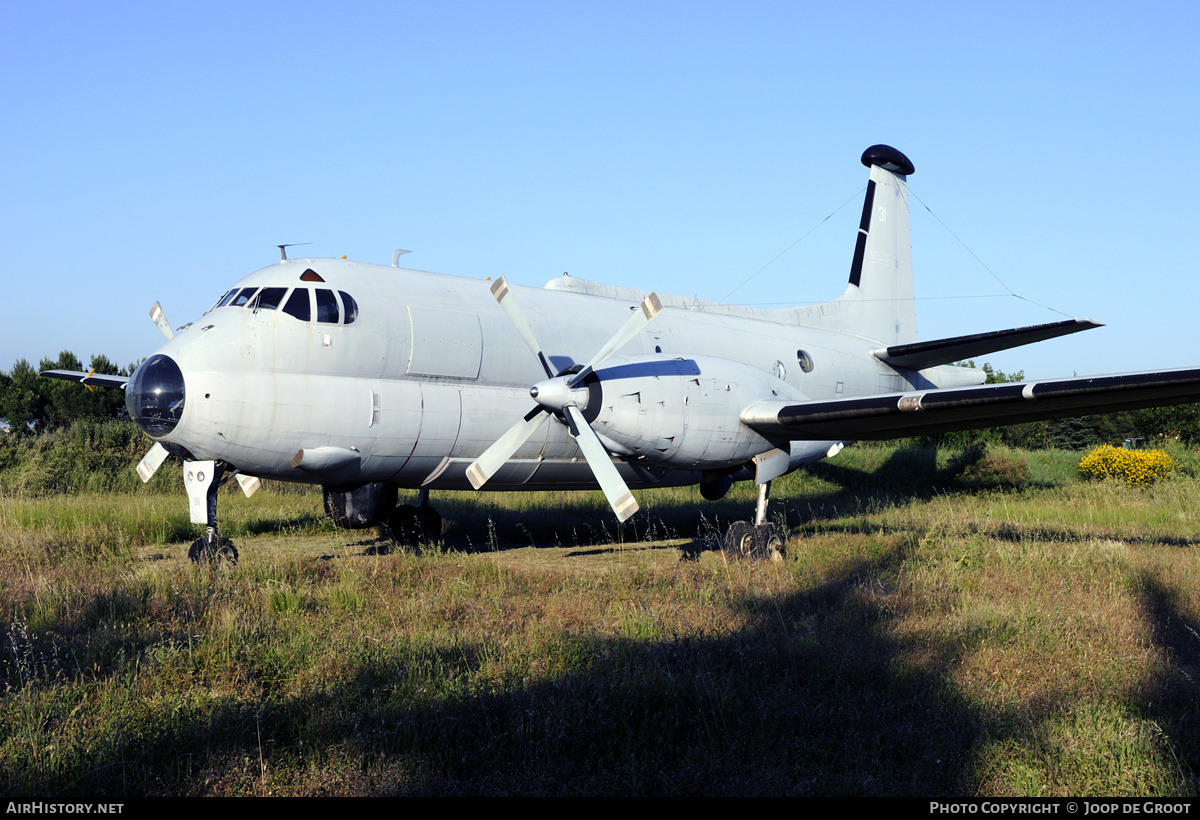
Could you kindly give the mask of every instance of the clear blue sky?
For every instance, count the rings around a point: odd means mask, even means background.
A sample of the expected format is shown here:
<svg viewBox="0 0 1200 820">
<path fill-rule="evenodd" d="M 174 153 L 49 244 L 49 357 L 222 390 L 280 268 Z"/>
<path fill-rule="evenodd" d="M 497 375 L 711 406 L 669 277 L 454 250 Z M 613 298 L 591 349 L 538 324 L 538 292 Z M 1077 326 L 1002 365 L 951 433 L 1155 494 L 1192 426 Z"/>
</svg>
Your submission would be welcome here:
<svg viewBox="0 0 1200 820">
<path fill-rule="evenodd" d="M 239 277 L 276 260 L 280 242 L 312 242 L 299 253 L 389 263 L 393 248 L 412 249 L 405 262 L 420 269 L 537 285 L 559 273 L 719 300 L 848 200 L 854 200 L 736 292 L 730 302 L 786 305 L 835 298 L 845 286 L 866 175 L 858 156 L 871 143 L 889 142 L 912 158 L 913 249 L 921 337 L 930 338 L 1057 320 L 1060 314 L 1003 294 L 1011 291 L 1072 316 L 1091 316 L 1109 327 L 988 358 L 999 367 L 1037 377 L 1200 365 L 1195 344 L 1200 275 L 1192 175 L 1200 129 L 1200 3 L 1154 3 L 383 2 L 351 3 L 5 3 L 1 8 L 0 232 L 6 255 L 0 369 L 69 349 L 84 358 L 101 352 L 123 364 L 150 354 L 162 341 L 146 313 L 159 299 L 175 326 L 194 319 Z"/>
</svg>

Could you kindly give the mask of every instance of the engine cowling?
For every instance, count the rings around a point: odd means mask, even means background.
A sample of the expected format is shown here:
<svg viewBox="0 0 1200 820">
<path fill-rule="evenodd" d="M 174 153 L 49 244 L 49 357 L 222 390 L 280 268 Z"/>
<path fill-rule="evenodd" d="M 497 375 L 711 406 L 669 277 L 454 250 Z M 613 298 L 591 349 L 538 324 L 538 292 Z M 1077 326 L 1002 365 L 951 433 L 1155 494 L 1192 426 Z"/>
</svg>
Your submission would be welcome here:
<svg viewBox="0 0 1200 820">
<path fill-rule="evenodd" d="M 584 381 L 588 394 L 584 415 L 612 452 L 625 456 L 633 456 L 674 468 L 713 469 L 736 466 L 777 446 L 741 422 L 740 413 L 752 403 L 771 397 L 804 402 L 804 394 L 772 375 L 745 364 L 716 357 L 673 357 L 661 355 L 613 357 Z"/>
</svg>

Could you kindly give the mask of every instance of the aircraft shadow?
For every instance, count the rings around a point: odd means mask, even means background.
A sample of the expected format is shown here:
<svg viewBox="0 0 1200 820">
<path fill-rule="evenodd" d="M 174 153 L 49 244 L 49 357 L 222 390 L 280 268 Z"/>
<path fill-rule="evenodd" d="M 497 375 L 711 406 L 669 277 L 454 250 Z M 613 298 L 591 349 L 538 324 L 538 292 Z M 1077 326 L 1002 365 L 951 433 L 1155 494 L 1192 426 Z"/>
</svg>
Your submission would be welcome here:
<svg viewBox="0 0 1200 820">
<path fill-rule="evenodd" d="M 569 671 L 492 684 L 472 694 L 440 699 L 432 695 L 440 682 L 478 671 L 498 649 L 448 640 L 440 645 L 378 647 L 344 677 L 295 695 L 292 682 L 263 671 L 254 682 L 257 699 L 217 698 L 162 714 L 140 715 L 136 735 L 116 731 L 76 766 L 42 778 L 11 769 L 0 781 L 6 795 L 190 795 L 255 789 L 260 748 L 268 765 L 342 766 L 341 756 L 350 754 L 354 790 L 378 794 L 478 795 L 531 794 L 562 795 L 957 794 L 971 791 L 971 749 L 989 730 L 983 718 L 956 694 L 945 673 L 955 659 L 955 647 L 942 645 L 922 667 L 899 663 L 889 613 L 863 596 L 863 587 L 901 559 L 899 551 L 853 567 L 812 591 L 772 600 L 745 594 L 732 605 L 754 625 L 718 637 L 670 636 L 648 639 L 564 630 L 546 661 Z"/>
<path fill-rule="evenodd" d="M 531 547 L 580 547 L 596 552 L 624 550 L 637 543 L 686 540 L 669 548 L 682 549 L 686 558 L 720 547 L 722 534 L 731 522 L 753 518 L 754 498 L 744 491 L 717 501 L 703 500 L 697 488 L 680 488 L 667 499 L 653 498 L 645 501 L 645 508 L 624 524 L 616 524 L 607 505 L 596 495 L 567 495 L 553 509 L 519 510 L 499 507 L 479 508 L 470 497 L 462 499 L 451 496 L 436 503 L 445 516 L 444 547 L 465 552 L 495 551 Z M 870 471 L 822 461 L 804 468 L 817 478 L 837 489 L 789 497 L 784 489 L 773 494 L 768 517 L 793 532 L 799 526 L 818 524 L 824 529 L 846 525 L 831 522 L 970 488 L 955 480 L 956 468 L 938 469 L 935 448 L 898 449 L 882 465 Z"/>
<path fill-rule="evenodd" d="M 983 709 L 960 693 L 953 676 L 967 645 L 957 638 L 905 638 L 894 602 L 883 593 L 917 542 L 901 537 L 873 558 L 845 566 L 813 589 L 780 596 L 763 596 L 747 585 L 720 608 L 730 628 L 685 635 L 665 635 L 649 609 L 620 631 L 560 627 L 526 677 L 498 680 L 481 674 L 503 648 L 456 639 L 372 642 L 369 651 L 351 650 L 342 674 L 298 687 L 292 676 L 238 661 L 239 689 L 254 695 L 197 698 L 125 719 L 137 730 L 119 728 L 51 772 L 12 768 L 0 777 L 0 790 L 9 795 L 44 796 L 253 793 L 266 770 L 308 771 L 316 792 L 397 795 L 895 795 L 947 797 L 978 794 L 986 774 L 975 769 L 984 747 L 1030 743 L 1030 720 L 1057 720 L 1062 704 L 1033 702 Z M 1150 670 L 1136 699 L 1176 745 L 1185 769 L 1200 762 L 1200 741 L 1190 729 L 1200 717 L 1197 698 Z M 1152 637 L 1193 680 L 1200 679 L 1197 625 L 1179 613 L 1170 591 L 1148 573 L 1137 580 L 1154 625 Z M 145 642 L 108 633 L 111 657 L 129 657 L 146 649 Z M 100 617 L 113 618 L 105 607 L 130 606 L 103 592 L 92 605 Z M 96 681 L 128 674 L 120 665 L 87 672 Z M 470 690 L 445 685 L 466 675 L 481 682 Z M 78 633 L 67 639 L 92 642 L 94 635 Z"/>
<path fill-rule="evenodd" d="M 1189 730 L 1171 733 L 1181 758 L 1192 763 L 1192 775 L 1188 785 L 1193 793 L 1197 790 L 1196 764 L 1200 761 L 1200 736 L 1194 728 L 1200 724 L 1200 624 L 1181 613 L 1175 602 L 1175 594 L 1148 570 L 1144 570 L 1135 579 L 1144 608 L 1151 620 L 1152 630 L 1150 637 L 1153 643 L 1164 651 L 1171 665 L 1180 670 L 1190 686 L 1168 685 L 1160 678 L 1148 679 L 1138 700 L 1145 704 L 1150 717 L 1160 727 L 1189 726 Z"/>
</svg>

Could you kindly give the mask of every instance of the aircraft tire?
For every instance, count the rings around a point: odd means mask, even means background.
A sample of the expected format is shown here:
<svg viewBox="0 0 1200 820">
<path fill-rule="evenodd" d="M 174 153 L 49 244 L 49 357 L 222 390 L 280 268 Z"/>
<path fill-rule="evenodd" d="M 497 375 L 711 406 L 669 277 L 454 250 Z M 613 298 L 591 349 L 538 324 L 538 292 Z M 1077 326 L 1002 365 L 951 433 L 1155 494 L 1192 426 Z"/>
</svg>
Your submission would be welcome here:
<svg viewBox="0 0 1200 820">
<path fill-rule="evenodd" d="M 189 549 L 188 556 L 193 563 L 200 563 L 204 561 L 211 563 L 221 563 L 232 567 L 237 564 L 239 556 L 237 549 L 229 538 L 219 537 L 215 546 L 210 546 L 205 536 L 195 540 Z"/>
<path fill-rule="evenodd" d="M 388 518 L 387 523 L 392 539 L 399 547 L 415 547 L 419 545 L 422 533 L 422 527 L 417 508 L 407 504 L 396 507 Z"/>
<path fill-rule="evenodd" d="M 774 524 L 764 524 L 755 528 L 755 557 L 762 560 L 768 560 L 774 563 L 778 563 L 784 561 L 785 547 L 782 539 L 777 532 Z"/>
<path fill-rule="evenodd" d="M 732 561 L 752 557 L 756 548 L 756 537 L 754 527 L 745 521 L 737 521 L 730 525 L 725 534 L 723 541 L 723 551 L 726 559 Z"/>
<path fill-rule="evenodd" d="M 421 540 L 428 545 L 436 544 L 441 539 L 442 525 L 442 519 L 439 513 L 433 507 L 423 506 L 416 508 L 415 512 L 419 523 Z"/>
</svg>

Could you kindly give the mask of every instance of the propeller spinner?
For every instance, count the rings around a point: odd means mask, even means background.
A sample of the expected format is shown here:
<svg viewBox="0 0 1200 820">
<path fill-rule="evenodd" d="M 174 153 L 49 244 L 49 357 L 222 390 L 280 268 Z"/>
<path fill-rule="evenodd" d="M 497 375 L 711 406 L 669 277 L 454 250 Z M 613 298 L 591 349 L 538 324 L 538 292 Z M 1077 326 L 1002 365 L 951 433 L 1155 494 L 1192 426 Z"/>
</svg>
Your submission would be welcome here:
<svg viewBox="0 0 1200 820">
<path fill-rule="evenodd" d="M 582 412 L 587 406 L 589 391 L 582 387 L 584 380 L 600 365 L 636 336 L 664 308 L 656 293 L 651 293 L 623 325 L 577 373 L 555 375 L 505 278 L 501 276 L 490 286 L 493 295 L 521 338 L 538 359 L 548 378 L 532 387 L 530 393 L 538 404 L 471 464 L 466 474 L 473 487 L 479 490 L 545 422 L 552 415 L 559 417 L 567 426 L 619 520 L 624 521 L 637 511 L 638 505 L 613 463 L 610 455 Z"/>
</svg>

